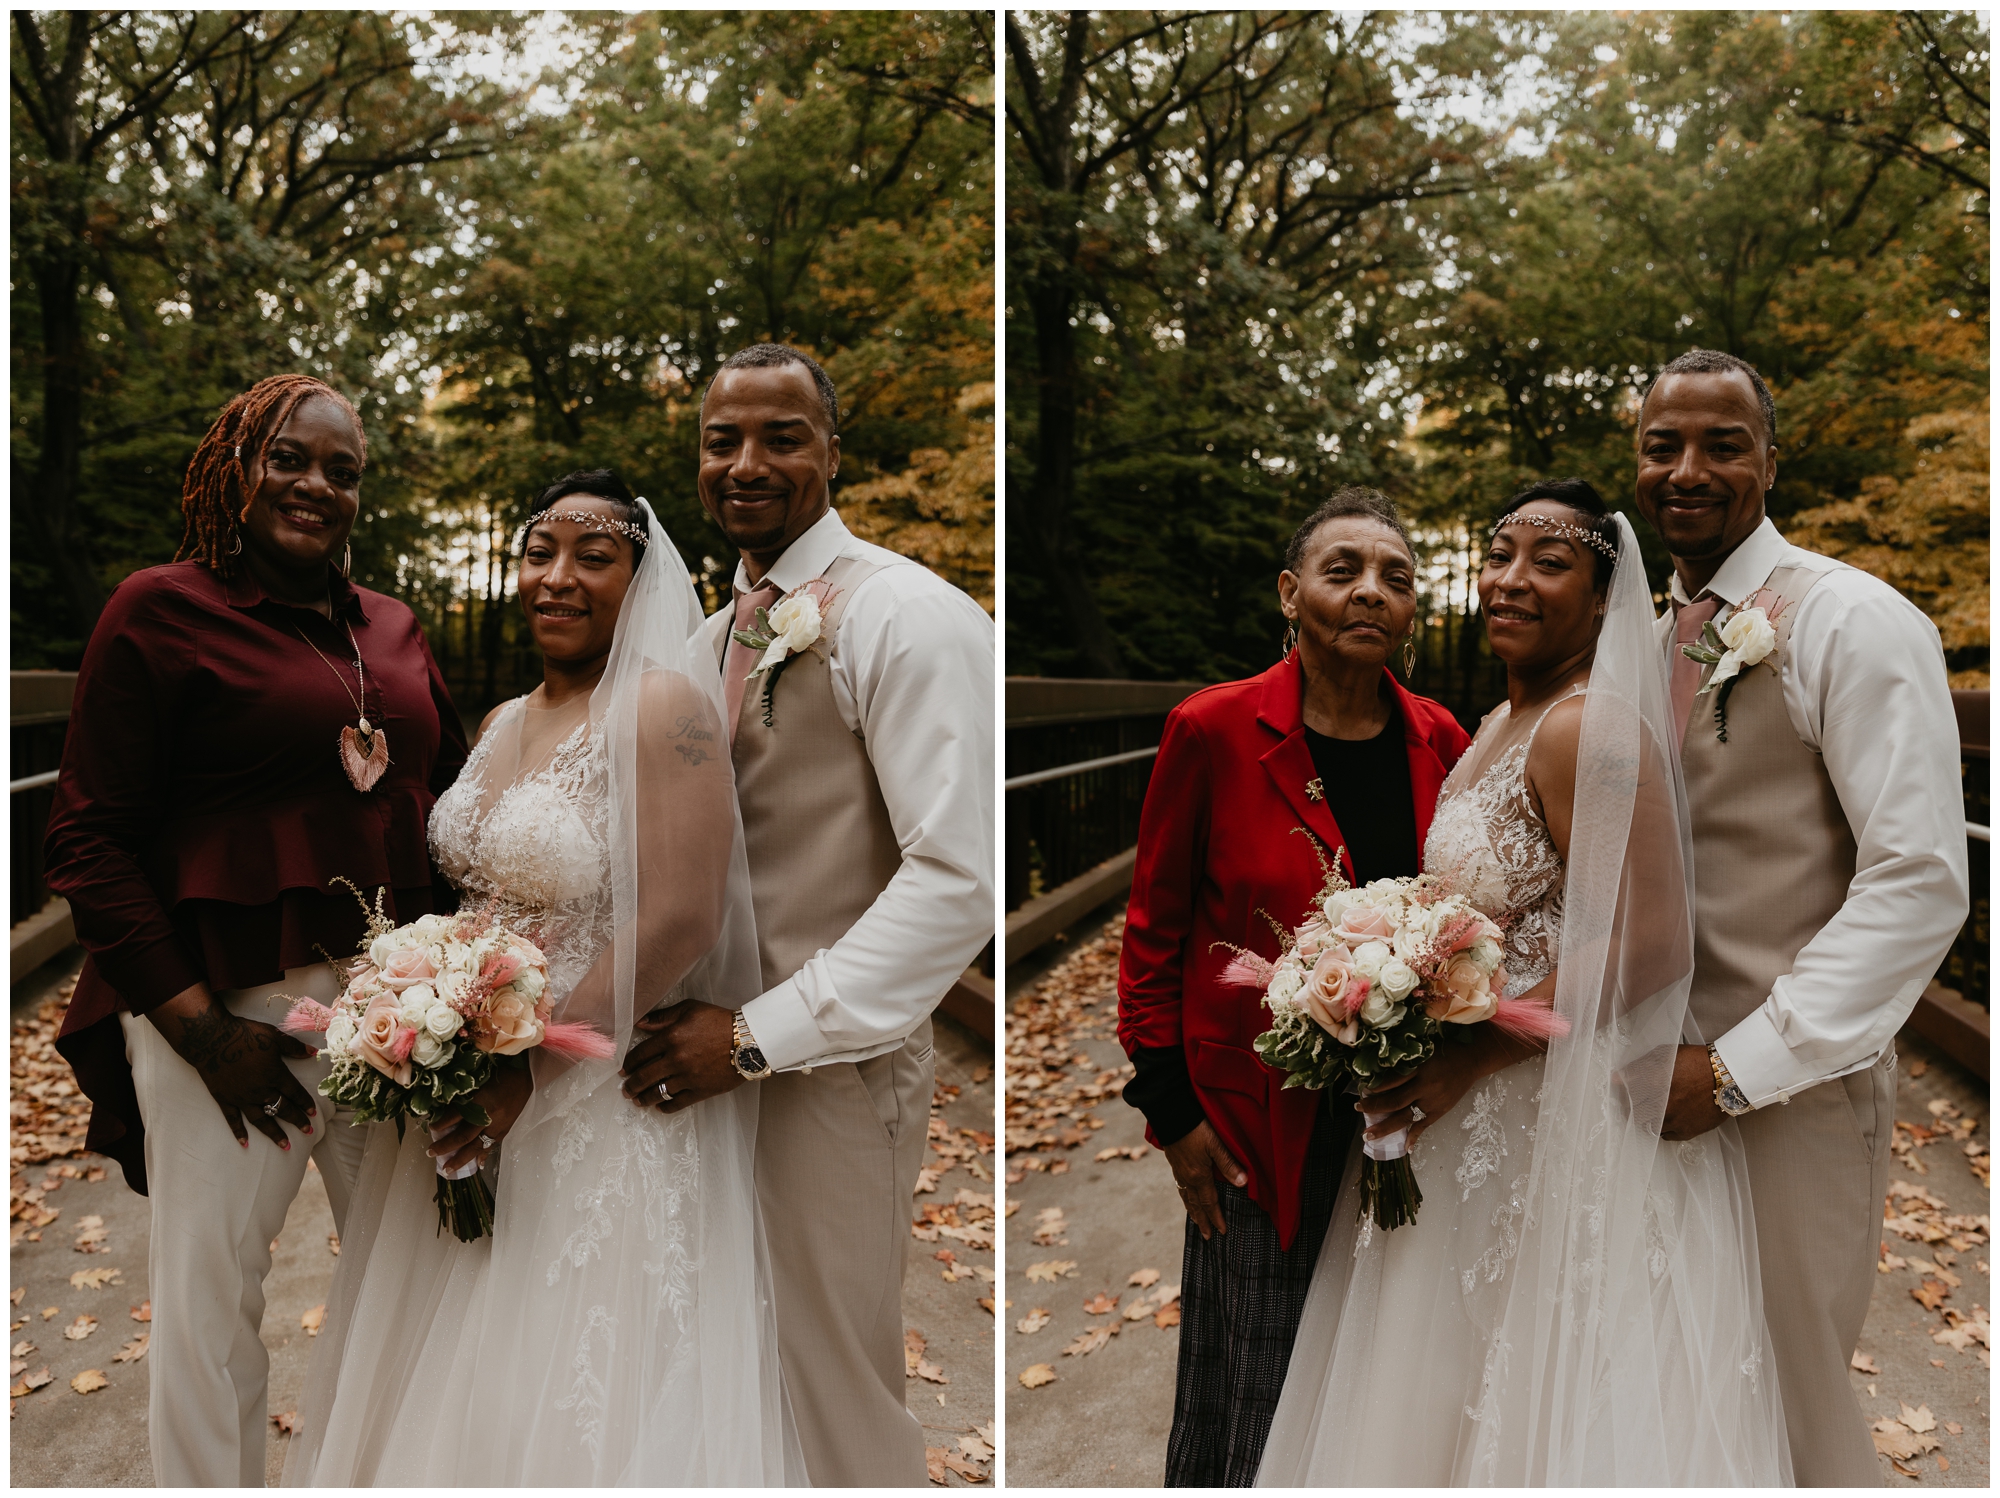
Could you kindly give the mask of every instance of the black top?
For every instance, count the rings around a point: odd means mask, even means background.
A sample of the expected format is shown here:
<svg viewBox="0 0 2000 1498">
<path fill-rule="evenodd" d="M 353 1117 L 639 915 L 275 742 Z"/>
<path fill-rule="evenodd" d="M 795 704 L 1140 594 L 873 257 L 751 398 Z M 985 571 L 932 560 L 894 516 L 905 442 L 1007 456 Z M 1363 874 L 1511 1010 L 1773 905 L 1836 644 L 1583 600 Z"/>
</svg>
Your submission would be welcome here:
<svg viewBox="0 0 2000 1498">
<path fill-rule="evenodd" d="M 1387 724 L 1375 738 L 1360 741 L 1333 739 L 1305 727 L 1303 731 L 1327 804 L 1346 843 L 1356 882 L 1418 875 L 1421 865 L 1403 717 L 1393 709 Z M 1135 1073 L 1123 1091 L 1124 1100 L 1141 1110 L 1161 1144 L 1172 1144 L 1206 1119 L 1188 1074 L 1185 1053 L 1180 1047 L 1145 1047 L 1133 1053 Z"/>
</svg>

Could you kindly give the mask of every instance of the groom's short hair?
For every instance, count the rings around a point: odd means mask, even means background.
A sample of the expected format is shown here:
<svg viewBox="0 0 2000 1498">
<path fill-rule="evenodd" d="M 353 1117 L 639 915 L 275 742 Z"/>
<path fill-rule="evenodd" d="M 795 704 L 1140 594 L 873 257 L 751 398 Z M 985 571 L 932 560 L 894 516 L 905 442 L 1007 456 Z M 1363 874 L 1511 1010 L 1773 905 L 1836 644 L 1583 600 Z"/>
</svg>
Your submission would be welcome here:
<svg viewBox="0 0 2000 1498">
<path fill-rule="evenodd" d="M 728 357 L 717 369 L 717 379 L 722 372 L 735 369 L 780 367 L 791 364 L 803 365 L 813 381 L 829 424 L 829 437 L 837 436 L 839 432 L 839 408 L 834 384 L 818 362 L 803 352 L 787 345 L 765 342 L 749 346 Z"/>
<path fill-rule="evenodd" d="M 1767 384 L 1752 365 L 1739 357 L 1720 351 L 1696 348 L 1685 352 L 1668 363 L 1661 371 L 1647 391 L 1647 399 L 1661 379 L 1669 375 L 1707 373 L 1739 372 L 1745 375 L 1753 387 L 1766 425 L 1768 442 L 1775 447 L 1776 435 L 1775 431 L 1776 409 L 1775 400 Z"/>
</svg>

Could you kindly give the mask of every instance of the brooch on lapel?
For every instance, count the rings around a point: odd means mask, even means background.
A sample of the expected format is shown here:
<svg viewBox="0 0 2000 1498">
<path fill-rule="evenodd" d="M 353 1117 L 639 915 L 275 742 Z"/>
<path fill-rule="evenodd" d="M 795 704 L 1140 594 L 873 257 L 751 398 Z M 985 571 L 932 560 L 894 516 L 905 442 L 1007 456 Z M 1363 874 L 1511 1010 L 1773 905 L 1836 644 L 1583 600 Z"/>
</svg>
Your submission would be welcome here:
<svg viewBox="0 0 2000 1498">
<path fill-rule="evenodd" d="M 1317 803 L 1325 800 L 1323 783 L 1320 778 L 1316 777 L 1306 783 L 1305 792 L 1308 800 Z"/>
</svg>

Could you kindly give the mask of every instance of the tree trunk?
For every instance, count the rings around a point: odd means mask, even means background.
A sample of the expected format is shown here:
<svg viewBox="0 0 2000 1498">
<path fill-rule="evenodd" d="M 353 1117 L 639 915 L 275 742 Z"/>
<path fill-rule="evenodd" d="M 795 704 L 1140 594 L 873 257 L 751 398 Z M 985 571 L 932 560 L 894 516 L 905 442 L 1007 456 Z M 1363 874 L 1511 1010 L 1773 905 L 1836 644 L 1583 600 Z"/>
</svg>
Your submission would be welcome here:
<svg viewBox="0 0 2000 1498">
<path fill-rule="evenodd" d="M 79 508 L 80 462 L 83 443 L 83 408 L 87 358 L 80 295 L 82 268 L 78 255 L 60 249 L 32 260 L 42 321 L 43 387 L 41 447 L 23 510 L 41 559 L 52 570 L 68 598 L 78 632 L 87 641 L 100 614 L 105 598 L 91 559 Z"/>
</svg>

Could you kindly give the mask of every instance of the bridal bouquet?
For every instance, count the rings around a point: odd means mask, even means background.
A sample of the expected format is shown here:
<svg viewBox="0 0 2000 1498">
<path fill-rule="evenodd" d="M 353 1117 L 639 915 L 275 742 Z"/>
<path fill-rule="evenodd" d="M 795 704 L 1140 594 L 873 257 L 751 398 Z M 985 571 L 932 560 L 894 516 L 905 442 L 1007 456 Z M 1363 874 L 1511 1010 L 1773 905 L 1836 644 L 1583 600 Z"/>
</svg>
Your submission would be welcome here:
<svg viewBox="0 0 2000 1498">
<path fill-rule="evenodd" d="M 323 1097 L 355 1111 L 357 1123 L 395 1121 L 400 1138 L 406 1115 L 425 1121 L 449 1112 L 481 1128 L 492 1120 L 471 1098 L 494 1074 L 500 1060 L 542 1046 L 572 1059 L 602 1059 L 615 1053 L 611 1041 L 588 1025 L 551 1023 L 546 956 L 533 941 L 498 924 L 492 909 L 456 916 L 428 915 L 398 928 L 383 917 L 379 893 L 361 955 L 345 969 L 346 987 L 330 1008 L 310 999 L 295 1000 L 283 1028 L 300 1035 L 323 1035 L 332 1070 L 318 1088 Z M 492 1231 L 493 1195 L 474 1165 L 451 1177 L 440 1160 L 435 1196 L 441 1232 L 447 1224 L 461 1241 L 472 1241 Z"/>
<path fill-rule="evenodd" d="M 1329 864 L 1326 881 L 1302 923 L 1280 934 L 1282 951 L 1275 964 L 1239 948 L 1223 980 L 1261 989 L 1273 1024 L 1253 1042 L 1264 1063 L 1287 1074 L 1283 1087 L 1342 1087 L 1362 1097 L 1417 1068 L 1433 1054 L 1444 1026 L 1492 1022 L 1514 1035 L 1548 1038 L 1566 1032 L 1567 1023 L 1539 1002 L 1502 999 L 1495 986 L 1502 960 L 1499 927 L 1437 875 L 1378 880 L 1356 890 Z M 1408 1158 L 1408 1129 L 1365 1143 L 1360 1203 L 1378 1226 L 1389 1230 L 1413 1220 L 1423 1198 Z M 1384 1114 L 1363 1114 L 1372 1126 Z"/>
</svg>

